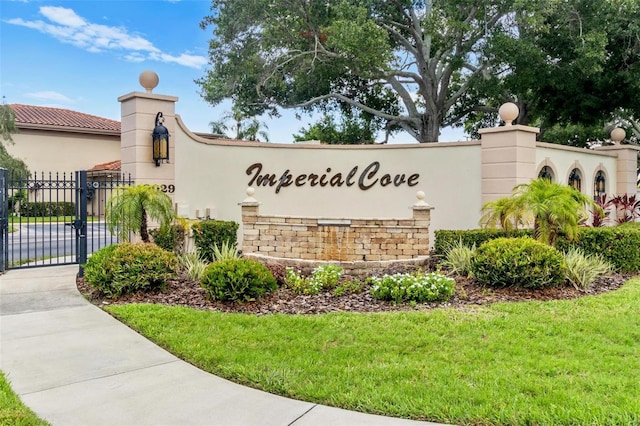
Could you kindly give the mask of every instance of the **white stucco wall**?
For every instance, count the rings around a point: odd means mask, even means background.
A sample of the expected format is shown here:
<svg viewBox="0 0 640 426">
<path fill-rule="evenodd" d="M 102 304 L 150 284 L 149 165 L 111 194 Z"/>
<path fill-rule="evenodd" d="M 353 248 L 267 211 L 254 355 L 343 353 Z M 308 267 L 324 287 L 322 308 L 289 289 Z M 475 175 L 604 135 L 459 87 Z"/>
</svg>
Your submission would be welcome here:
<svg viewBox="0 0 640 426">
<path fill-rule="evenodd" d="M 594 181 L 596 173 L 600 170 L 604 171 L 606 178 L 606 193 L 610 195 L 617 194 L 616 182 L 617 158 L 615 153 L 600 152 L 591 150 L 546 143 L 542 143 L 538 142 L 536 152 L 536 176 L 543 166 L 547 165 L 551 167 L 555 175 L 555 182 L 567 184 L 571 172 L 574 168 L 578 168 L 582 174 L 582 185 L 581 192 L 589 196 L 594 196 Z"/>
<path fill-rule="evenodd" d="M 27 165 L 30 171 L 43 172 L 61 172 L 72 173 L 77 170 L 88 169 L 98 164 L 120 159 L 120 136 L 98 135 L 79 133 L 59 132 L 52 130 L 37 130 L 25 129 L 11 136 L 16 144 L 7 144 L 7 149 L 10 154 L 23 160 Z"/>
<path fill-rule="evenodd" d="M 246 190 L 252 178 L 245 172 L 252 164 L 262 163 L 262 173 L 275 174 L 278 179 L 288 170 L 294 178 L 302 174 L 327 174 L 327 182 L 338 172 L 344 180 L 354 167 L 358 167 L 353 186 L 312 186 L 308 183 L 298 187 L 294 184 L 282 188 L 276 194 L 276 187 L 252 185 L 256 190 L 254 197 L 261 203 L 260 213 L 279 215 L 298 215 L 327 218 L 402 218 L 411 216 L 410 208 L 416 201 L 416 191 L 425 191 L 425 202 L 435 207 L 431 214 L 431 234 L 436 229 L 471 229 L 477 227 L 481 209 L 480 142 L 442 143 L 434 144 L 337 146 L 323 145 L 305 145 L 206 140 L 189 132 L 178 118 L 175 134 L 175 201 L 178 205 L 180 214 L 195 218 L 197 209 L 202 217 L 206 208 L 211 210 L 211 218 L 241 222 L 241 211 L 238 203 L 246 199 Z M 380 163 L 380 170 L 370 179 L 365 179 L 365 185 L 385 175 L 418 174 L 417 185 L 381 186 L 380 181 L 368 190 L 358 188 L 358 180 L 365 168 L 376 161 Z"/>
</svg>

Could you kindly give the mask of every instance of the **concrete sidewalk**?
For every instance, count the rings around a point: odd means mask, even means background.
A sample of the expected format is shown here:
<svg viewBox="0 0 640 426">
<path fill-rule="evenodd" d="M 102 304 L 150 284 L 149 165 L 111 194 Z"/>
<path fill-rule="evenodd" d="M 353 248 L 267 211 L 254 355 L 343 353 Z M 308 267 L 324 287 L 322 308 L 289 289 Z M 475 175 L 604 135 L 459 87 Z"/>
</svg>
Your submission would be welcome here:
<svg viewBox="0 0 640 426">
<path fill-rule="evenodd" d="M 76 265 L 10 271 L 0 277 L 0 368 L 5 374 L 13 389 L 34 412 L 54 425 L 297 425 L 431 425 L 435 424 L 363 414 L 280 397 L 236 384 L 202 371 L 179 359 L 147 340 L 87 301 L 78 292 L 75 285 Z"/>
</svg>

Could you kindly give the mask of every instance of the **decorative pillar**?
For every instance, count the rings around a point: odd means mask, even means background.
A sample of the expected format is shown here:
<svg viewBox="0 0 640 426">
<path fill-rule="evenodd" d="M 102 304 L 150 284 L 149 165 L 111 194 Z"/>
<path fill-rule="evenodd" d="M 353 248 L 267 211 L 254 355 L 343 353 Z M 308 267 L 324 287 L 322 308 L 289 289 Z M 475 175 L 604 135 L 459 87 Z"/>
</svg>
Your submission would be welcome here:
<svg viewBox="0 0 640 426">
<path fill-rule="evenodd" d="M 430 222 L 430 213 L 434 208 L 424 201 L 425 195 L 424 191 L 418 191 L 416 194 L 418 201 L 412 206 L 414 226 L 418 231 L 414 233 L 413 240 L 413 247 L 417 252 L 417 256 L 428 256 L 431 249 L 429 236 Z"/>
<path fill-rule="evenodd" d="M 259 215 L 259 207 L 260 203 L 252 196 L 255 194 L 255 188 L 249 187 L 246 191 L 247 197 L 240 203 L 242 215 L 242 234 L 241 232 L 242 240 L 241 244 L 242 248 L 242 252 L 246 254 L 255 252 L 257 249 L 253 242 L 259 243 L 260 230 L 255 226 Z"/>
<path fill-rule="evenodd" d="M 162 95 L 151 93 L 159 81 L 158 75 L 151 71 L 145 71 L 140 74 L 139 81 L 146 92 L 133 92 L 119 97 L 118 100 L 121 104 L 121 171 L 125 174 L 130 174 L 136 184 L 156 184 L 167 189 L 167 193 L 172 196 L 172 191 L 168 190 L 169 185 L 175 185 L 175 130 L 176 126 L 175 113 L 175 103 L 179 98 L 172 96 Z M 169 161 L 158 166 L 153 162 L 152 143 L 152 133 L 155 127 L 155 119 L 158 112 L 162 112 L 165 120 L 164 125 L 169 130 Z"/>
<path fill-rule="evenodd" d="M 603 146 L 595 148 L 598 151 L 614 152 L 617 156 L 616 174 L 615 187 L 610 186 L 610 195 L 626 195 L 631 196 L 640 193 L 640 189 L 637 187 L 638 171 L 638 160 L 640 157 L 640 146 L 623 144 L 619 143 L 624 139 L 626 135 L 623 129 L 617 128 L 611 132 L 611 138 L 615 144 L 611 146 Z"/>
<path fill-rule="evenodd" d="M 520 184 L 528 183 L 535 178 L 536 160 L 536 137 L 539 132 L 539 128 L 511 124 L 519 114 L 518 106 L 510 102 L 501 106 L 499 110 L 500 117 L 506 124 L 500 127 L 480 129 L 481 139 L 481 174 L 482 204 L 504 197 L 510 196 L 514 187 Z"/>
</svg>

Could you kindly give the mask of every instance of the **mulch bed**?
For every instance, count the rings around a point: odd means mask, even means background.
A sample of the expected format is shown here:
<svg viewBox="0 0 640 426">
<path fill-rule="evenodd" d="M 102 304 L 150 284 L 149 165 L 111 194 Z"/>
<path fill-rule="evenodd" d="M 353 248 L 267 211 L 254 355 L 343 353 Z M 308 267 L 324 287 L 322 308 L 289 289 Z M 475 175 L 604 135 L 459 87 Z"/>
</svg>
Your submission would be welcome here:
<svg viewBox="0 0 640 426">
<path fill-rule="evenodd" d="M 603 293 L 617 289 L 632 276 L 620 274 L 599 278 L 588 291 L 580 291 L 569 285 L 557 287 L 532 290 L 519 288 L 505 288 L 497 289 L 481 286 L 476 280 L 465 278 L 456 278 L 456 293 L 448 302 L 411 305 L 407 304 L 396 304 L 375 300 L 365 286 L 363 293 L 335 296 L 330 292 L 324 292 L 313 296 L 296 294 L 284 286 L 260 301 L 240 303 L 214 301 L 207 298 L 206 291 L 197 283 L 184 278 L 170 281 L 163 291 L 158 291 L 125 295 L 115 299 L 104 298 L 79 277 L 77 284 L 79 291 L 93 303 L 99 306 L 132 303 L 151 303 L 187 307 L 204 310 L 253 314 L 316 314 L 332 312 L 372 312 L 422 310 L 444 307 L 452 307 L 461 308 L 476 305 L 483 305 L 497 302 L 544 301 L 562 299 L 570 299 Z"/>
</svg>

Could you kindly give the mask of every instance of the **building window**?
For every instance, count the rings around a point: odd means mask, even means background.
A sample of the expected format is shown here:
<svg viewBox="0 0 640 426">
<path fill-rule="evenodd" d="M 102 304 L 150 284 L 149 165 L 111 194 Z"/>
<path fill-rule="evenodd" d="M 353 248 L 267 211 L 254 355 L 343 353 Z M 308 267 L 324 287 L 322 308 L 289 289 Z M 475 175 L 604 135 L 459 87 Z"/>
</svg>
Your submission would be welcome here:
<svg viewBox="0 0 640 426">
<path fill-rule="evenodd" d="M 600 197 L 605 195 L 606 191 L 606 179 L 605 175 L 603 171 L 598 171 L 596 174 L 594 181 L 594 199 L 596 199 Z"/>
<path fill-rule="evenodd" d="M 568 185 L 581 192 L 581 184 L 582 178 L 579 169 L 575 168 L 574 168 L 571 172 L 569 176 L 568 183 Z"/>
<path fill-rule="evenodd" d="M 553 182 L 555 177 L 554 176 L 553 170 L 548 166 L 544 166 L 540 171 L 538 175 L 538 178 L 550 180 L 548 181 Z"/>
</svg>

